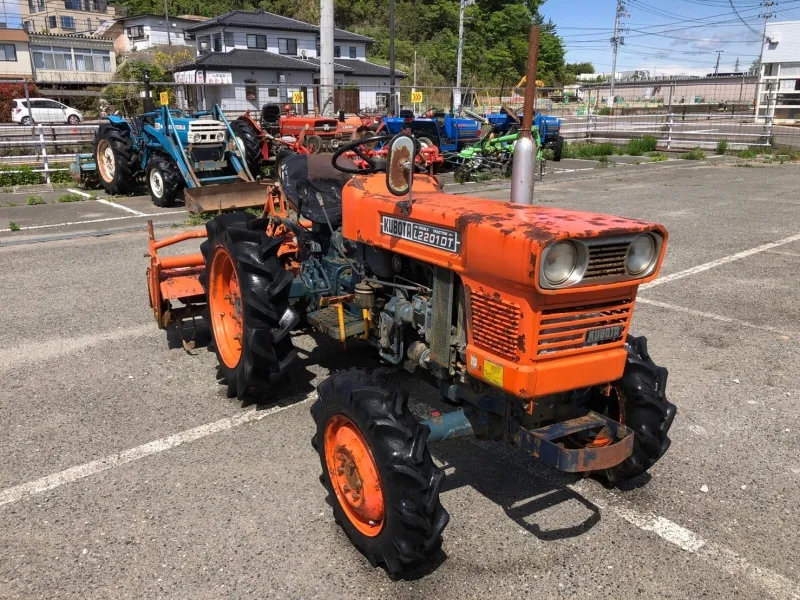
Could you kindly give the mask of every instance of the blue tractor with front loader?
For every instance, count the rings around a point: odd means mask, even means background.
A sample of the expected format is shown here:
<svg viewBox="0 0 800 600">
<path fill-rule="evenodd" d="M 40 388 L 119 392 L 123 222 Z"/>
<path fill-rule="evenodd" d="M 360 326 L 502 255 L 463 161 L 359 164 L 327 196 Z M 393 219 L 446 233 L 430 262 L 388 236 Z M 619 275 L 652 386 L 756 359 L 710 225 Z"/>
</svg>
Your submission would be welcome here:
<svg viewBox="0 0 800 600">
<path fill-rule="evenodd" d="M 161 207 L 171 207 L 183 192 L 188 210 L 194 213 L 264 205 L 264 187 L 257 182 L 263 158 L 263 133 L 252 120 L 244 117 L 229 122 L 216 104 L 211 111 L 189 113 L 164 106 L 129 119 L 114 115 L 105 118 L 99 126 L 92 163 L 78 161 L 80 170 L 85 173 L 96 170 L 100 184 L 108 194 L 128 194 L 135 186 L 143 175 L 154 205 Z"/>
</svg>

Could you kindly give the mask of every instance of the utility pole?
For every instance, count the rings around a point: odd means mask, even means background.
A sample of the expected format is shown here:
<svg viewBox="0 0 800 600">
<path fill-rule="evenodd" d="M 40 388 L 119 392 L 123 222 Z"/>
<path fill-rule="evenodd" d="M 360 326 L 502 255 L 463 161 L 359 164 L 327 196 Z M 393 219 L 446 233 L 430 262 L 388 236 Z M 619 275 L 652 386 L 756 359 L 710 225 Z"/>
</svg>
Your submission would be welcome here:
<svg viewBox="0 0 800 600">
<path fill-rule="evenodd" d="M 164 0 L 165 20 L 166 24 L 167 32 L 168 45 L 171 46 L 171 34 L 169 18 L 168 4 L 168 0 Z"/>
<path fill-rule="evenodd" d="M 614 36 L 610 40 L 612 45 L 613 51 L 611 79 L 610 90 L 610 96 L 611 102 L 608 107 L 613 109 L 613 104 L 615 96 L 615 90 L 616 68 L 618 49 L 620 45 L 624 45 L 624 37 L 621 36 L 622 31 L 620 25 L 620 19 L 630 17 L 630 14 L 626 12 L 626 7 L 623 0 L 617 0 L 617 6 L 615 16 Z"/>
<path fill-rule="evenodd" d="M 755 109 L 755 119 L 758 120 L 760 107 L 762 98 L 763 86 L 763 54 L 765 44 L 769 41 L 766 34 L 768 19 L 775 17 L 770 8 L 777 3 L 773 0 L 762 0 L 760 5 L 765 9 L 763 13 L 759 14 L 759 18 L 764 18 L 764 23 L 761 44 L 761 49 L 759 61 L 759 68 L 757 73 L 758 81 L 756 90 Z M 769 110 L 769 100 L 767 103 L 767 113 Z"/>
<path fill-rule="evenodd" d="M 714 73 L 715 76 L 718 75 L 719 69 L 720 59 L 721 53 L 725 52 L 723 51 L 725 50 L 717 50 L 717 58 Z"/>
<path fill-rule="evenodd" d="M 453 100 L 453 108 L 456 113 L 460 110 L 461 100 L 462 59 L 463 55 L 464 11 L 465 13 L 465 0 L 460 0 L 458 45 L 457 56 L 457 64 L 456 87 Z"/>
<path fill-rule="evenodd" d="M 737 57 L 734 67 L 734 72 L 737 73 L 739 72 L 740 66 L 740 59 L 741 58 Z"/>
<path fill-rule="evenodd" d="M 320 21 L 320 94 L 318 101 L 321 108 L 321 116 L 333 116 L 334 108 L 333 90 L 334 83 L 334 0 L 321 0 Z"/>
<path fill-rule="evenodd" d="M 390 30 L 389 47 L 390 89 L 391 97 L 389 105 L 389 116 L 395 116 L 398 114 L 396 105 L 396 94 L 395 63 L 395 50 L 394 45 L 395 37 L 394 0 L 389 0 L 389 19 Z M 333 5 L 333 0 L 323 0 L 323 2 L 328 1 Z"/>
</svg>

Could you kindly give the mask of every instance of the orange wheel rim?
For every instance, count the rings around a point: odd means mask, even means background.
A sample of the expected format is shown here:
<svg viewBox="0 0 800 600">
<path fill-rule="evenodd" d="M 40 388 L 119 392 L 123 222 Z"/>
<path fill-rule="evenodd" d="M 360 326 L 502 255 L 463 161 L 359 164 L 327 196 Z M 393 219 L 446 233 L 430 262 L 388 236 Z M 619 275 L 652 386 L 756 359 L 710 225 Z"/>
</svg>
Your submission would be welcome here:
<svg viewBox="0 0 800 600">
<path fill-rule="evenodd" d="M 226 249 L 220 246 L 215 251 L 209 275 L 209 305 L 214 335 L 219 353 L 223 363 L 229 368 L 233 369 L 238 365 L 242 352 L 243 320 L 243 304 L 235 266 L 232 257 Z"/>
<path fill-rule="evenodd" d="M 370 537 L 377 536 L 383 528 L 385 517 L 385 509 L 384 498 L 377 466 L 371 452 L 360 431 L 350 419 L 342 415 L 334 415 L 325 426 L 324 447 L 326 465 L 333 489 L 339 503 L 350 522 L 364 535 Z"/>
<path fill-rule="evenodd" d="M 606 447 L 614 442 L 607 427 L 603 427 L 592 439 L 585 444 L 585 447 L 593 448 Z M 613 393 L 617 400 L 618 409 L 617 422 L 624 425 L 623 398 L 621 389 L 617 386 L 610 384 L 603 390 L 603 394 L 609 398 Z"/>
</svg>

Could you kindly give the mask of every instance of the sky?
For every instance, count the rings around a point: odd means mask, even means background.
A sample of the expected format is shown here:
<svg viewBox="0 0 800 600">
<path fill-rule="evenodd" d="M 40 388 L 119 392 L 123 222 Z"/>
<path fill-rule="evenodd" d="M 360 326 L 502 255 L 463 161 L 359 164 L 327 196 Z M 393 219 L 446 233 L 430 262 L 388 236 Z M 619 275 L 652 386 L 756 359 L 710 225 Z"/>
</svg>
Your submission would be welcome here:
<svg viewBox="0 0 800 600">
<path fill-rule="evenodd" d="M 738 57 L 741 70 L 747 70 L 760 51 L 760 41 L 765 19 L 758 16 L 766 11 L 759 0 L 625 0 L 626 11 L 631 16 L 623 18 L 625 45 L 621 47 L 617 61 L 617 71 L 643 69 L 657 75 L 678 74 L 703 75 L 714 71 L 718 50 L 722 50 L 719 72 L 733 72 Z M 545 18 L 553 20 L 567 50 L 567 62 L 593 62 L 596 72 L 610 72 L 612 59 L 611 40 L 617 0 L 546 0 L 540 11 Z M 781 0 L 769 9 L 775 16 L 770 22 L 800 20 L 800 0 Z"/>
</svg>

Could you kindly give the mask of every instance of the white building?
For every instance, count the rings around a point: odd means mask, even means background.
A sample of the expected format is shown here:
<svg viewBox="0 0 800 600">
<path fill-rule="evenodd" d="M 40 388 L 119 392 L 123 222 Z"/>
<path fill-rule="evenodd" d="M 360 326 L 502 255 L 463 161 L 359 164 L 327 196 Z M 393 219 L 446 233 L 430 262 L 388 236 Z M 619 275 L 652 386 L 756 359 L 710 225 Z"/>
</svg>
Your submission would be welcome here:
<svg viewBox="0 0 800 600">
<path fill-rule="evenodd" d="M 767 119 L 781 123 L 795 123 L 800 121 L 800 21 L 768 23 L 762 49 L 762 54 L 760 79 L 757 93 L 756 120 L 763 121 Z"/>
<path fill-rule="evenodd" d="M 115 42 L 115 51 L 119 54 L 135 51 L 147 50 L 156 46 L 195 46 L 194 38 L 185 34 L 185 28 L 207 20 L 205 17 L 185 16 L 169 17 L 169 27 L 165 15 L 147 14 L 133 16 L 120 18 L 106 24 L 104 28 L 95 33 L 108 37 L 112 37 Z"/>
<path fill-rule="evenodd" d="M 177 68 L 175 82 L 204 85 L 187 87 L 182 97 L 189 107 L 207 107 L 216 102 L 226 111 L 235 112 L 248 110 L 259 111 L 265 103 L 291 104 L 294 92 L 304 92 L 304 102 L 296 108 L 310 112 L 316 104 L 315 95 L 319 81 L 319 28 L 314 25 L 266 12 L 234 11 L 187 27 L 185 32 L 195 38 L 198 59 Z M 366 61 L 366 48 L 372 38 L 337 29 L 334 33 L 335 108 L 351 112 L 358 110 L 384 110 L 389 100 L 389 68 Z M 396 72 L 397 79 L 405 77 L 404 73 Z"/>
</svg>

